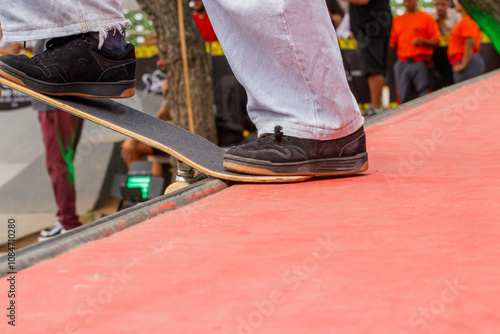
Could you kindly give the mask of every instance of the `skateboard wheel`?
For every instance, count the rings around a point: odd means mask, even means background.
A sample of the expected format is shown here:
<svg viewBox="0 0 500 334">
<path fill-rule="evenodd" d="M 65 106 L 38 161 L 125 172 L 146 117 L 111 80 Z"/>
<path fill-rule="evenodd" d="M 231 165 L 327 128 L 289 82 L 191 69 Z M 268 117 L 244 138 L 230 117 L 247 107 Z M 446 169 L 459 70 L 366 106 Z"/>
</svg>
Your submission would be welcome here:
<svg viewBox="0 0 500 334">
<path fill-rule="evenodd" d="M 178 181 L 171 184 L 167 187 L 164 193 L 164 194 L 168 194 L 180 189 L 181 189 L 190 185 L 190 183 L 182 181 Z"/>
</svg>

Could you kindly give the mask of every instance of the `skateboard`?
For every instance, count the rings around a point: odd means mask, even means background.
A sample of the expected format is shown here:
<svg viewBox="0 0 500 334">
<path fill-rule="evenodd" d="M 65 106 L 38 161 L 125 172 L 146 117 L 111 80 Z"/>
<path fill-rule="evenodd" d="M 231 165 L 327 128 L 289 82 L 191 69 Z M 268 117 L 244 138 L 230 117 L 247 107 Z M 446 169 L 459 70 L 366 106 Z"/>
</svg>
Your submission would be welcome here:
<svg viewBox="0 0 500 334">
<path fill-rule="evenodd" d="M 305 181 L 313 176 L 264 176 L 241 174 L 226 170 L 223 166 L 223 156 L 226 151 L 202 137 L 168 122 L 159 119 L 110 99 L 89 98 L 68 96 L 49 96 L 13 82 L 0 76 L 0 84 L 10 87 L 45 103 L 106 127 L 147 144 L 175 157 L 200 172 L 222 180 L 256 183 L 279 183 Z"/>
</svg>

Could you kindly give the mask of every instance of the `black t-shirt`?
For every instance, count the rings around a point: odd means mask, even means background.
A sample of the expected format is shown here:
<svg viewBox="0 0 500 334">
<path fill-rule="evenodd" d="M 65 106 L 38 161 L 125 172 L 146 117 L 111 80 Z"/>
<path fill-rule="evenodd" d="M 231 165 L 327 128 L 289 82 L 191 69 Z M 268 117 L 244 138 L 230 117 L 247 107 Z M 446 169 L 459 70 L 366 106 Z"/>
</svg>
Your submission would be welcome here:
<svg viewBox="0 0 500 334">
<path fill-rule="evenodd" d="M 392 17 L 389 0 L 370 0 L 368 4 L 359 6 L 351 3 L 349 7 L 351 31 L 353 32 L 355 36 L 361 33 L 369 37 L 374 37 L 383 35 L 390 36 L 392 24 Z"/>
</svg>

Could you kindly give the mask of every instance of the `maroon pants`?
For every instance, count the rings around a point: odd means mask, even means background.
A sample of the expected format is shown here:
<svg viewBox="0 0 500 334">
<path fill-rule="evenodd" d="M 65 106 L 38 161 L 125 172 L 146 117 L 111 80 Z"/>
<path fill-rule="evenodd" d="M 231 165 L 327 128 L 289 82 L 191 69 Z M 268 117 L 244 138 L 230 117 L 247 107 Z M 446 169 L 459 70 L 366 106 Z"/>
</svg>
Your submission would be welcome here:
<svg viewBox="0 0 500 334">
<path fill-rule="evenodd" d="M 39 116 L 46 157 L 46 164 L 52 185 L 58 210 L 57 214 L 58 220 L 67 230 L 80 226 L 81 224 L 76 213 L 76 200 L 74 166 L 73 163 L 77 145 L 79 141 L 83 125 L 83 119 L 79 118 L 61 110 L 53 111 L 40 111 Z"/>
</svg>

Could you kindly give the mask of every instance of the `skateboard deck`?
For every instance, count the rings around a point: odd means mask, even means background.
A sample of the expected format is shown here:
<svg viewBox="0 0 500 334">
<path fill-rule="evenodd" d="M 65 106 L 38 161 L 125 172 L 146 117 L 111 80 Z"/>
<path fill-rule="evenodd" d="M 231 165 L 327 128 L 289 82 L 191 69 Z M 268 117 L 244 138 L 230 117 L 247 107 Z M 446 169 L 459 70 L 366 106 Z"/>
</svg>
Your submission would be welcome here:
<svg viewBox="0 0 500 334">
<path fill-rule="evenodd" d="M 198 171 L 219 179 L 241 182 L 268 183 L 299 182 L 309 179 L 313 176 L 264 176 L 241 174 L 226 170 L 223 166 L 223 156 L 226 151 L 202 137 L 191 132 L 110 99 L 49 96 L 29 89 L 0 76 L 0 83 L 26 94 L 38 100 L 71 113 L 77 116 L 91 121 L 133 138 L 167 153 L 186 163 Z"/>
</svg>

